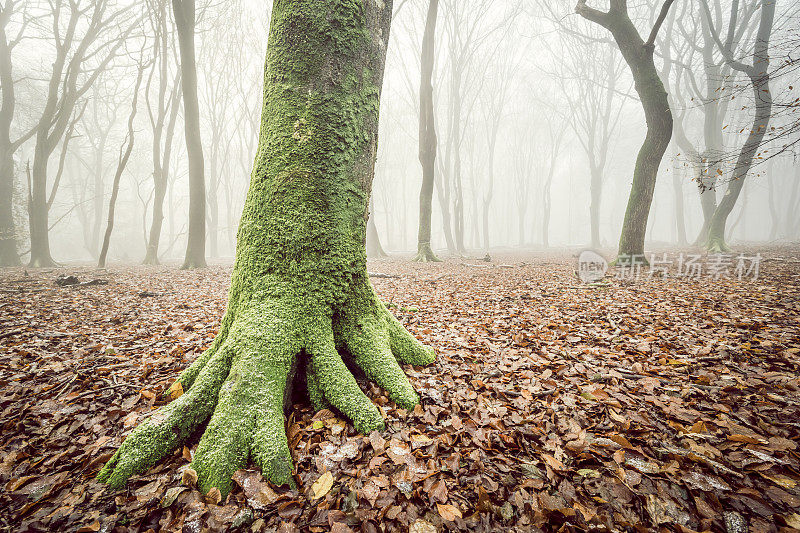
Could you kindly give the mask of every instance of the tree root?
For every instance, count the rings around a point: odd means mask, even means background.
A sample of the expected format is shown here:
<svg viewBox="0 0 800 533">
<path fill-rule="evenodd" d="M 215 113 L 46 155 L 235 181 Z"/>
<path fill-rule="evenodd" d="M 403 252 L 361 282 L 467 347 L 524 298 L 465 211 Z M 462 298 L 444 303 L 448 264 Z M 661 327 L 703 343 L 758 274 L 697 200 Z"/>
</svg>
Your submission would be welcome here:
<svg viewBox="0 0 800 533">
<path fill-rule="evenodd" d="M 418 246 L 418 252 L 412 260 L 412 262 L 420 262 L 424 263 L 429 262 L 441 262 L 441 260 L 436 256 L 432 250 L 430 243 L 420 243 Z"/>
<path fill-rule="evenodd" d="M 119 489 L 130 476 L 145 471 L 177 448 L 208 419 L 208 423 L 190 465 L 197 472 L 199 488 L 205 493 L 216 486 L 224 498 L 232 488 L 231 475 L 252 459 L 267 479 L 278 485 L 292 483 L 292 460 L 285 431 L 284 410 L 291 402 L 291 390 L 295 380 L 302 379 L 313 407 L 335 409 L 351 420 L 358 431 L 364 434 L 384 428 L 381 413 L 363 392 L 345 363 L 349 362 L 384 389 L 392 400 L 404 408 L 413 408 L 420 400 L 399 364 L 427 365 L 435 360 L 434 352 L 417 341 L 382 304 L 365 276 L 356 286 L 347 302 L 331 315 L 301 308 L 294 302 L 248 304 L 247 311 L 235 311 L 235 318 L 225 317 L 218 339 L 178 379 L 185 393 L 158 411 L 134 430 L 98 475 L 98 480 Z M 295 377 L 297 366 L 305 367 L 305 375 Z"/>
</svg>

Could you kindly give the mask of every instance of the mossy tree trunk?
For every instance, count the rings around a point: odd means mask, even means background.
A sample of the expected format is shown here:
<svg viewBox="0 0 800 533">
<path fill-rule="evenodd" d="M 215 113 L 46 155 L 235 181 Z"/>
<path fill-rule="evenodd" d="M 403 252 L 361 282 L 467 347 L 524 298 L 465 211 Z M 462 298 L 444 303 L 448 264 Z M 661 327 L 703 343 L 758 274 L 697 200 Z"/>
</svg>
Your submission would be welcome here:
<svg viewBox="0 0 800 533">
<path fill-rule="evenodd" d="M 579 0 L 575 11 L 585 18 L 602 26 L 610 31 L 632 73 L 636 90 L 644 110 L 647 127 L 646 137 L 637 157 L 631 190 L 623 224 L 618 253 L 622 257 L 643 256 L 645 234 L 659 166 L 672 136 L 673 122 L 667 95 L 654 63 L 654 41 L 674 0 L 666 0 L 647 41 L 643 40 L 628 15 L 626 0 L 611 0 L 609 12 L 604 12 L 587 6 L 586 0 Z"/>
<path fill-rule="evenodd" d="M 291 481 L 292 463 L 285 432 L 284 415 L 293 385 L 302 377 L 314 407 L 331 406 L 351 419 L 362 434 L 384 427 L 380 412 L 361 390 L 344 361 L 361 369 L 389 393 L 391 399 L 408 409 L 419 401 L 398 363 L 427 364 L 434 360 L 433 352 L 419 343 L 387 310 L 372 290 L 366 270 L 365 240 L 367 209 L 376 155 L 379 101 L 392 9 L 392 1 L 360 0 L 281 0 L 273 8 L 265 72 L 264 100 L 258 150 L 239 230 L 228 307 L 215 342 L 181 376 L 171 389 L 186 392 L 135 429 L 100 473 L 98 479 L 119 488 L 131 474 L 142 472 L 175 449 L 210 417 L 191 464 L 205 493 L 216 486 L 224 496 L 232 488 L 231 475 L 251 458 L 268 479 L 280 485 Z"/>
<path fill-rule="evenodd" d="M 438 0 L 430 0 L 426 20 L 422 43 L 421 62 L 419 137 L 419 158 L 422 168 L 422 182 L 419 199 L 420 205 L 419 210 L 418 251 L 413 260 L 419 262 L 439 262 L 431 247 L 431 231 L 432 203 L 435 174 L 435 165 L 437 146 L 437 138 L 435 128 L 435 117 L 433 99 L 433 77 L 435 42 L 435 32 L 438 10 Z"/>
<path fill-rule="evenodd" d="M 745 180 L 766 134 L 772 112 L 772 96 L 770 91 L 769 52 L 769 45 L 775 14 L 775 0 L 761 0 L 761 16 L 753 50 L 752 64 L 748 65 L 736 60 L 729 39 L 722 43 L 716 30 L 711 22 L 710 11 L 706 0 L 702 0 L 704 14 L 709 25 L 709 30 L 729 65 L 735 70 L 747 75 L 751 83 L 755 105 L 753 121 L 749 134 L 739 153 L 734 170 L 724 194 L 716 208 L 710 221 L 706 247 L 711 252 L 720 252 L 729 251 L 725 236 L 727 220 L 735 205 L 744 186 Z M 734 32 L 738 15 L 733 8 L 729 28 L 729 34 Z"/>
</svg>

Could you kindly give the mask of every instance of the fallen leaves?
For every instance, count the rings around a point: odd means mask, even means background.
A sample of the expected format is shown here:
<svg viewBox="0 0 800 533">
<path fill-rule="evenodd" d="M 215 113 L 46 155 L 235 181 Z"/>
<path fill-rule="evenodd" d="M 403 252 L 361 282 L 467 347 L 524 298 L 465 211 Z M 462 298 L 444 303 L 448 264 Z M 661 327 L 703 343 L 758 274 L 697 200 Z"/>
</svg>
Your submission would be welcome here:
<svg viewBox="0 0 800 533">
<path fill-rule="evenodd" d="M 465 269 L 456 260 L 429 266 L 386 260 L 379 267 L 394 277 L 373 280 L 380 297 L 394 300 L 393 312 L 415 335 L 437 348 L 438 364 L 425 368 L 404 368 L 423 401 L 415 410 L 398 409 L 377 386 L 361 383 L 384 414 L 387 430 L 363 436 L 328 409 L 316 413 L 297 405 L 286 422 L 299 490 L 271 486 L 257 470 L 238 470 L 233 478 L 237 486 L 225 502 L 198 492 L 196 474 L 190 470 L 195 439 L 143 475 L 132 478 L 126 491 L 105 491 L 90 481 L 129 431 L 167 400 L 183 394 L 174 379 L 213 339 L 225 306 L 229 269 L 213 268 L 199 275 L 169 268 L 108 270 L 113 281 L 106 285 L 54 287 L 55 274 L 43 274 L 24 285 L 44 290 L 6 298 L 0 324 L 13 334 L 0 337 L 0 429 L 0 512 L 28 530 L 194 530 L 369 531 L 380 528 L 425 533 L 439 530 L 669 529 L 685 531 L 763 530 L 800 525 L 800 464 L 797 453 L 800 401 L 797 273 L 791 270 L 768 272 L 758 282 L 701 287 L 682 280 L 644 280 L 634 286 L 611 281 L 601 289 L 576 288 L 570 258 L 503 259 L 508 268 Z"/>
</svg>

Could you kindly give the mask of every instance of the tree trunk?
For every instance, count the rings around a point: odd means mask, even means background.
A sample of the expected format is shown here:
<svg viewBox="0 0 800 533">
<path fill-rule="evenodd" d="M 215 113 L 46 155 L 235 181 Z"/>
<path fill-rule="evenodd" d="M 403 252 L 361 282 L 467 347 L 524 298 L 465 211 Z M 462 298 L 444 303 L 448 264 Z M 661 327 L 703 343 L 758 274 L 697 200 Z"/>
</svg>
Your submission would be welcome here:
<svg viewBox="0 0 800 533">
<path fill-rule="evenodd" d="M 687 236 L 685 222 L 685 211 L 682 180 L 683 180 L 683 173 L 678 171 L 677 164 L 673 169 L 673 189 L 675 201 L 675 212 L 677 239 L 677 243 L 680 245 L 687 245 Z"/>
<path fill-rule="evenodd" d="M 8 19 L 0 20 L 0 84 L 2 88 L 2 101 L 0 109 L 0 267 L 17 266 L 21 263 L 17 250 L 17 235 L 13 217 L 14 173 L 14 161 L 13 156 L 17 147 L 11 142 L 10 129 L 14 117 L 15 101 L 14 82 L 12 74 L 11 52 L 4 29 Z M 4 17 L 9 17 L 14 4 L 9 4 L 5 7 L 10 11 Z"/>
<path fill-rule="evenodd" d="M 643 257 L 645 234 L 659 166 L 672 136 L 673 121 L 667 95 L 654 63 L 654 41 L 658 30 L 673 0 L 665 2 L 658 20 L 647 42 L 642 39 L 627 13 L 626 2 L 619 0 L 612 1 L 610 12 L 604 13 L 588 7 L 585 0 L 579 0 L 576 10 L 580 15 L 607 28 L 611 33 L 632 73 L 636 90 L 644 111 L 647 127 L 646 137 L 637 157 L 631 190 L 623 223 L 619 246 L 618 255 L 624 257 Z"/>
<path fill-rule="evenodd" d="M 367 252 L 367 256 L 371 258 L 380 258 L 388 256 L 381 244 L 375 221 L 374 212 L 374 202 L 371 194 L 370 196 L 366 240 Z"/>
<path fill-rule="evenodd" d="M 174 81 L 174 92 L 171 102 L 170 113 L 164 138 L 163 155 L 161 147 L 161 141 L 163 126 L 163 117 L 160 117 L 155 126 L 153 146 L 153 167 L 154 197 L 152 221 L 147 242 L 147 249 L 143 264 L 150 265 L 159 265 L 159 248 L 162 231 L 164 216 L 163 208 L 169 182 L 171 153 L 178 113 L 179 95 L 177 87 L 180 78 L 178 74 Z"/>
<path fill-rule="evenodd" d="M 103 162 L 106 146 L 107 135 L 102 135 L 102 139 L 98 139 L 98 145 L 95 152 L 93 175 L 93 196 L 92 200 L 93 212 L 91 235 L 91 239 L 89 245 L 91 253 L 93 257 L 97 257 L 103 215 L 104 183 L 104 167 Z M 108 128 L 109 132 L 113 126 L 113 122 Z"/>
<path fill-rule="evenodd" d="M 413 408 L 419 400 L 397 361 L 421 365 L 434 361 L 433 351 L 421 345 L 387 310 L 372 290 L 366 270 L 365 240 L 367 211 L 376 154 L 380 94 L 392 8 L 392 0 L 377 3 L 372 0 L 283 0 L 274 4 L 267 55 L 261 134 L 258 153 L 238 233 L 236 262 L 232 276 L 229 304 L 216 340 L 169 389 L 177 398 L 134 430 L 99 474 L 99 480 L 120 488 L 129 476 L 143 471 L 179 446 L 210 417 L 192 461 L 203 494 L 216 486 L 224 499 L 232 486 L 231 475 L 252 460 L 268 480 L 280 485 L 291 481 L 292 462 L 285 432 L 284 408 L 288 408 L 294 384 L 305 383 L 314 407 L 331 406 L 351 419 L 359 432 L 366 433 L 383 428 L 382 415 L 361 390 L 336 349 L 341 346 L 350 361 L 388 391 L 390 398 L 405 408 Z"/>
<path fill-rule="evenodd" d="M 29 263 L 29 267 L 51 267 L 57 265 L 51 256 L 49 244 L 48 209 L 46 195 L 47 167 L 49 151 L 44 145 L 48 142 L 37 135 L 37 141 L 34 153 L 34 158 L 32 172 L 29 214 L 29 228 L 31 249 Z"/>
<path fill-rule="evenodd" d="M 200 128 L 199 107 L 197 92 L 197 80 L 194 39 L 195 27 L 195 0 L 172 0 L 179 45 L 183 103 L 184 107 L 185 135 L 189 168 L 189 229 L 186 253 L 182 269 L 204 268 L 206 264 L 205 254 L 206 226 L 206 200 L 203 152 Z"/>
<path fill-rule="evenodd" d="M 786 209 L 784 219 L 784 235 L 787 240 L 791 240 L 795 238 L 797 234 L 798 217 L 796 216 L 800 202 L 800 165 L 794 165 L 795 175 L 793 180 L 792 192 L 789 198 Z"/>
<path fill-rule="evenodd" d="M 602 177 L 601 170 L 594 165 L 591 165 L 590 172 L 591 177 L 590 188 L 590 220 L 591 242 L 591 247 L 597 249 L 601 246 L 600 237 L 600 222 L 599 218 L 602 192 Z"/>
<path fill-rule="evenodd" d="M 107 224 L 102 245 L 99 256 L 98 267 L 104 268 L 106 264 L 106 260 L 114 224 L 115 210 L 116 202 L 119 190 L 120 180 L 130 158 L 134 145 L 134 120 L 136 115 L 139 90 L 143 75 L 143 67 L 140 66 L 133 92 L 132 105 L 131 112 L 129 116 L 127 127 L 126 146 L 120 157 L 112 184 L 112 190 L 111 197 L 109 201 Z"/>
<path fill-rule="evenodd" d="M 772 107 L 772 96 L 770 92 L 769 53 L 769 43 L 775 12 L 775 2 L 771 0 L 762 0 L 761 17 L 755 44 L 752 67 L 744 67 L 751 82 L 755 104 L 755 111 L 752 127 L 740 152 L 731 178 L 710 222 L 706 248 L 712 252 L 730 251 L 726 241 L 725 231 L 728 217 L 733 209 L 741 192 L 754 159 L 768 128 Z"/>
<path fill-rule="evenodd" d="M 413 260 L 419 262 L 440 261 L 433 252 L 431 246 L 431 231 L 432 203 L 435 175 L 435 164 L 437 148 L 437 138 L 435 128 L 435 121 L 432 78 L 434 65 L 435 37 L 435 31 L 438 9 L 438 0 L 430 0 L 427 13 L 425 30 L 423 37 L 421 58 L 420 107 L 419 132 L 419 152 L 418 156 L 422 167 L 422 182 L 419 199 L 420 205 L 418 239 L 418 251 Z"/>
</svg>

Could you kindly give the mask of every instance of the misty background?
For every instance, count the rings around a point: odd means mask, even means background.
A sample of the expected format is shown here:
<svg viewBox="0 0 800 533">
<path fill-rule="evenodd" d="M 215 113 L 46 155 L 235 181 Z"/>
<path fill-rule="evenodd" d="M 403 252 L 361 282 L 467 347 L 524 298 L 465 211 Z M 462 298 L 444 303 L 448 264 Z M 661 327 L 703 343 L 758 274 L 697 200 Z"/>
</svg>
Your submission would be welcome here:
<svg viewBox="0 0 800 533">
<path fill-rule="evenodd" d="M 431 245 L 438 253 L 482 254 L 487 250 L 580 246 L 614 248 L 618 242 L 637 154 L 647 130 L 630 71 L 608 32 L 574 14 L 572 2 L 493 0 L 441 0 L 435 40 L 434 105 L 438 142 Z M 159 261 L 180 260 L 186 250 L 189 190 L 177 42 L 169 0 L 138 2 L 99 0 L 107 4 L 103 17 L 109 17 L 85 52 L 74 79 L 55 82 L 83 87 L 46 162 L 51 252 L 56 261 L 96 260 L 105 227 L 112 181 L 125 143 L 134 92 L 138 92 L 138 111 L 132 122 L 136 137 L 128 163 L 121 175 L 110 260 L 142 262 L 151 238 L 158 183 L 164 188 L 163 222 L 157 253 Z M 721 163 L 713 194 L 721 196 L 753 116 L 746 78 L 725 67 L 720 53 L 704 35 L 702 15 L 695 2 L 678 1 L 673 8 L 656 42 L 656 63 L 670 97 L 676 126 L 673 140 L 661 164 L 647 231 L 647 247 L 694 244 L 703 223 L 697 154 L 707 153 L 709 107 L 715 110 L 721 138 L 712 155 Z M 206 189 L 206 254 L 210 260 L 233 258 L 237 227 L 258 142 L 263 71 L 271 2 L 253 0 L 197 1 L 196 58 Z M 371 212 L 381 245 L 388 252 L 412 255 L 416 250 L 422 172 L 418 158 L 420 52 L 428 0 L 398 0 L 392 28 L 382 97 L 380 134 Z M 797 73 L 783 70 L 770 81 L 776 106 L 768 139 L 727 223 L 730 244 L 797 241 L 800 236 L 800 166 L 795 158 Z M 12 140 L 26 135 L 41 117 L 59 50 L 73 34 L 68 63 L 92 26 L 89 21 L 96 2 L 77 2 L 86 12 L 71 26 L 68 2 L 18 1 L 4 28 L 7 41 L 19 40 L 10 52 L 16 105 L 10 127 Z M 27 199 L 37 137 L 33 133 L 14 152 L 13 212 L 18 249 L 24 262 L 29 248 Z M 800 7 L 794 2 L 778 1 L 770 51 L 776 68 L 797 61 Z M 744 2 L 740 57 L 748 57 L 758 20 L 756 2 Z M 629 1 L 629 11 L 641 33 L 647 34 L 661 3 Z M 725 30 L 730 2 L 714 2 L 720 29 Z M 54 5 L 63 5 L 58 32 L 54 31 Z"/>
</svg>

